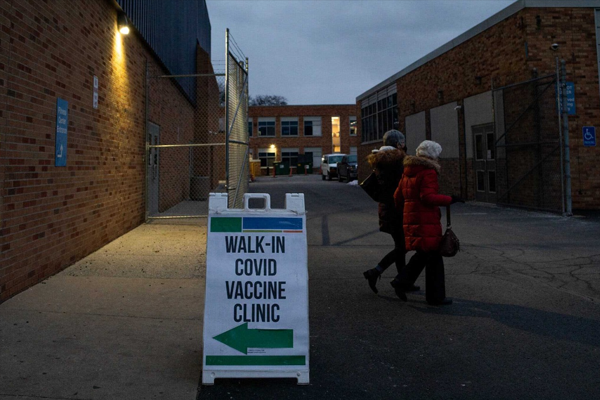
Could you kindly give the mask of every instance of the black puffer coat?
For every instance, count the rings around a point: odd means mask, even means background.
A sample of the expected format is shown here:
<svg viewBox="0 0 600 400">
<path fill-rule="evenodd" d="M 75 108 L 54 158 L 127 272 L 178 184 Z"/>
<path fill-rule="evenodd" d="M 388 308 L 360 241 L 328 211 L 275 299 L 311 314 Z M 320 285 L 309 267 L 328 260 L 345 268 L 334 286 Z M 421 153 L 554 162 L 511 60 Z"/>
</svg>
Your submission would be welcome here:
<svg viewBox="0 0 600 400">
<path fill-rule="evenodd" d="M 368 156 L 368 162 L 375 172 L 379 183 L 381 196 L 383 201 L 379 203 L 378 211 L 380 231 L 391 234 L 403 234 L 403 219 L 402 210 L 396 210 L 394 203 L 394 193 L 403 174 L 403 160 L 406 155 L 405 152 L 399 149 L 384 150 Z"/>
</svg>

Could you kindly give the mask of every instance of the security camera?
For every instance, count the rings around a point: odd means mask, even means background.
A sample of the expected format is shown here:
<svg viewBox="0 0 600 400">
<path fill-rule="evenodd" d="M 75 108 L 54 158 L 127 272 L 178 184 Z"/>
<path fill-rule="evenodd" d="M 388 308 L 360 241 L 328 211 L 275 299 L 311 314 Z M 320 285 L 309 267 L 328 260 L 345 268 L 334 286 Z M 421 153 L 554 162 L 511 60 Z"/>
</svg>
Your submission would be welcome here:
<svg viewBox="0 0 600 400">
<path fill-rule="evenodd" d="M 559 46 L 557 43 L 554 43 L 549 47 L 554 51 L 558 50 Z"/>
</svg>

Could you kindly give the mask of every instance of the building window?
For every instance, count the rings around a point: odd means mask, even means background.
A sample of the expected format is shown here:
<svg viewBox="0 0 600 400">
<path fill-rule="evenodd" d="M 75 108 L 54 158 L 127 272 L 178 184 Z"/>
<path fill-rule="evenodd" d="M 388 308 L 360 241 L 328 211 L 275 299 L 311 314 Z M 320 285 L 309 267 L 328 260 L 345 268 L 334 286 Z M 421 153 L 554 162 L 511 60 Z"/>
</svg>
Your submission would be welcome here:
<svg viewBox="0 0 600 400">
<path fill-rule="evenodd" d="M 275 119 L 273 118 L 259 118 L 258 123 L 258 136 L 275 136 Z"/>
<path fill-rule="evenodd" d="M 281 120 L 281 135 L 284 136 L 298 136 L 298 118 L 294 118 L 282 117 Z"/>
<path fill-rule="evenodd" d="M 361 101 L 362 142 L 368 142 L 381 140 L 385 132 L 392 129 L 398 129 L 399 125 L 399 119 L 397 103 L 397 95 L 395 85 L 380 91 Z"/>
<path fill-rule="evenodd" d="M 253 134 L 253 122 L 252 118 L 249 118 L 248 121 L 248 135 L 250 138 Z"/>
<path fill-rule="evenodd" d="M 266 149 L 259 149 L 258 156 L 260 160 L 261 164 L 261 168 L 265 168 L 269 167 L 272 168 L 275 161 L 276 152 L 270 151 Z"/>
<path fill-rule="evenodd" d="M 305 117 L 304 120 L 304 136 L 322 136 L 321 129 L 321 117 Z"/>
<path fill-rule="evenodd" d="M 296 167 L 298 162 L 298 149 L 285 148 L 281 148 L 281 162 L 288 167 L 293 166 L 291 167 Z"/>
<path fill-rule="evenodd" d="M 350 125 L 350 136 L 356 136 L 357 134 L 357 120 L 356 116 L 351 116 L 349 117 Z"/>
</svg>

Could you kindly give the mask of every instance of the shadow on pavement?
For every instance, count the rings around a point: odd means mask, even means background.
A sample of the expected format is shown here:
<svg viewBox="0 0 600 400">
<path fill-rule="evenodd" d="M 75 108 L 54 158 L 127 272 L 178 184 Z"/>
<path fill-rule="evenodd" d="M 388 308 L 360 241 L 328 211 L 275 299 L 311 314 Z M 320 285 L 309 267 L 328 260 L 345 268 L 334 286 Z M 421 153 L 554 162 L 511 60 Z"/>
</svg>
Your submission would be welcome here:
<svg viewBox="0 0 600 400">
<path fill-rule="evenodd" d="M 434 307 L 430 306 L 424 307 L 410 305 L 408 306 L 424 314 L 433 314 L 460 317 L 489 318 L 511 328 L 544 336 L 554 339 L 580 343 L 596 347 L 600 346 L 600 336 L 593 333 L 600 332 L 600 321 L 563 314 L 545 311 L 518 305 L 488 303 L 454 298 L 454 305 L 443 307 Z"/>
</svg>

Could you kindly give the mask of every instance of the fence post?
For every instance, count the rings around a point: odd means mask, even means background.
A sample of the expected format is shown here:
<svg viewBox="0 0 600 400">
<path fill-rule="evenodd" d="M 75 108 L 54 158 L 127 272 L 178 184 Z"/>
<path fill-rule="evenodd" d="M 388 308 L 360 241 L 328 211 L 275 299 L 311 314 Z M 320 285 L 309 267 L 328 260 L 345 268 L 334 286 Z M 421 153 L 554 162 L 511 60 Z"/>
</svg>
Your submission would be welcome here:
<svg viewBox="0 0 600 400">
<path fill-rule="evenodd" d="M 569 136 L 568 113 L 567 109 L 566 80 L 567 79 L 566 72 L 566 64 L 565 60 L 561 60 L 561 87 L 562 91 L 561 95 L 562 105 L 563 140 L 564 150 L 564 170 L 565 180 L 566 214 L 568 216 L 572 216 L 572 204 L 571 181 L 570 156 L 569 141 Z"/>
</svg>

